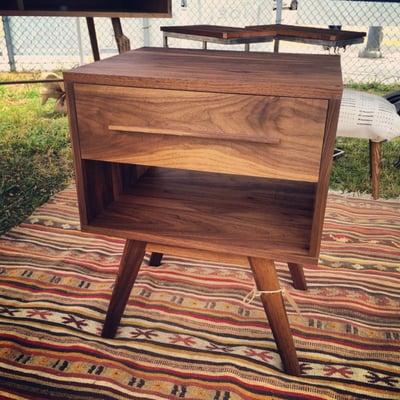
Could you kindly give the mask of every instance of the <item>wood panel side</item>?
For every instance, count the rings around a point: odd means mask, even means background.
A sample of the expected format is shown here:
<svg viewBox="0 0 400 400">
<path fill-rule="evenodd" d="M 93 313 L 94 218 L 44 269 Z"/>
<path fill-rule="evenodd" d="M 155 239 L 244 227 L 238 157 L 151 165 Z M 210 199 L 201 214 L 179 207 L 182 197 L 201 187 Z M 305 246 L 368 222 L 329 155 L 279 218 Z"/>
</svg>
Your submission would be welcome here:
<svg viewBox="0 0 400 400">
<path fill-rule="evenodd" d="M 314 206 L 313 225 L 312 225 L 310 245 L 310 255 L 315 257 L 319 256 L 323 226 L 328 192 L 329 188 L 330 176 L 333 159 L 333 153 L 335 144 L 337 127 L 341 101 L 336 99 L 329 100 L 324 140 L 322 149 L 319 179 Z"/>
<path fill-rule="evenodd" d="M 78 125 L 74 89 L 74 84 L 71 82 L 65 82 L 65 88 L 67 100 L 68 114 L 70 134 L 71 139 L 75 172 L 75 180 L 77 191 L 78 203 L 80 219 L 81 224 L 84 225 L 88 224 L 89 220 L 89 211 L 87 207 L 84 185 L 85 179 L 81 156 Z"/>
<path fill-rule="evenodd" d="M 75 180 L 77 192 L 80 221 L 82 225 L 87 225 L 91 220 L 114 200 L 118 199 L 119 195 L 122 190 L 121 180 L 122 178 L 122 170 L 115 164 L 92 160 L 82 160 L 81 147 L 76 109 L 74 84 L 67 81 L 65 86 L 67 97 L 69 123 L 74 162 L 75 176 Z"/>
</svg>

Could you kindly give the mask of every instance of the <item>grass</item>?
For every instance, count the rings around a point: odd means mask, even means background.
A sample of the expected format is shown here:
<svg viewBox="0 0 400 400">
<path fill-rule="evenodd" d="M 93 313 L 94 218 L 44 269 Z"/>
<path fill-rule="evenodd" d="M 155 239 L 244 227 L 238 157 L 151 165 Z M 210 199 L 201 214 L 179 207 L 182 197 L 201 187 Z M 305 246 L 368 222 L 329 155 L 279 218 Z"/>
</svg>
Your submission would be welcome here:
<svg viewBox="0 0 400 400">
<path fill-rule="evenodd" d="M 22 221 L 37 207 L 48 200 L 50 196 L 65 187 L 72 177 L 72 158 L 66 117 L 54 113 L 54 100 L 42 107 L 40 95 L 41 85 L 31 84 L 14 86 L 0 86 L 0 234 Z M 366 140 L 338 138 L 336 146 L 346 151 L 344 156 L 334 162 L 331 180 L 331 189 L 353 192 L 370 193 L 368 144 Z M 400 139 L 383 144 L 382 188 L 381 193 L 384 198 L 400 197 L 400 171 L 392 165 L 400 157 Z M 350 84 L 349 87 L 367 91 L 381 95 L 400 88 L 386 85 L 371 83 L 373 84 Z M 32 74 L 8 74 L 0 74 L 0 81 L 32 78 Z"/>
<path fill-rule="evenodd" d="M 49 197 L 66 186 L 72 175 L 72 160 L 69 141 L 68 126 L 66 118 L 54 112 L 54 100 L 42 107 L 40 95 L 40 85 L 0 86 L 0 234 L 22 221 L 27 216 L 37 207 L 47 201 Z M 28 79 L 33 75 L 13 74 L 0 74 L 0 81 L 18 79 Z"/>
</svg>

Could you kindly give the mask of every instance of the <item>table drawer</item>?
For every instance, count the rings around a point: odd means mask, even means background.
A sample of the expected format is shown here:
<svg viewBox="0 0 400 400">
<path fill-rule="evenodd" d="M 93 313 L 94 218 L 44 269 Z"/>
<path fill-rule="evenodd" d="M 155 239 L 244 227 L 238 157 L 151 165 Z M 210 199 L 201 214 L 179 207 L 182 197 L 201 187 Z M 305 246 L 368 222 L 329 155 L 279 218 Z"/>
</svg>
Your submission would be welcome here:
<svg viewBox="0 0 400 400">
<path fill-rule="evenodd" d="M 327 101 L 323 100 L 182 91 L 75 84 L 75 95 L 79 126 L 79 136 L 82 158 L 204 171 L 309 181 L 316 182 L 318 178 L 327 107 Z"/>
</svg>

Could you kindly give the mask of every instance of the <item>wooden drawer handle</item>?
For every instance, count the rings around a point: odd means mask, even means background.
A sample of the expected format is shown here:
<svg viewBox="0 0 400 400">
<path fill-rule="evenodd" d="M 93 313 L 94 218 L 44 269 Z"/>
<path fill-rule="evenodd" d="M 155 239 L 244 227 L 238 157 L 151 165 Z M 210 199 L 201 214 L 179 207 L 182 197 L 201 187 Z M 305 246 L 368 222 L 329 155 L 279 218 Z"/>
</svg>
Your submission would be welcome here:
<svg viewBox="0 0 400 400">
<path fill-rule="evenodd" d="M 109 125 L 109 131 L 138 134 L 143 133 L 161 135 L 186 136 L 207 139 L 235 140 L 243 141 L 247 141 L 259 143 L 271 144 L 275 145 L 280 143 L 280 138 L 273 136 L 266 137 L 261 135 L 257 136 L 251 136 L 244 134 L 232 134 L 222 133 L 218 136 L 209 133 L 203 132 L 199 133 L 195 132 L 180 131 L 175 129 L 161 128 L 153 129 L 155 128 L 126 126 L 118 125 Z"/>
</svg>

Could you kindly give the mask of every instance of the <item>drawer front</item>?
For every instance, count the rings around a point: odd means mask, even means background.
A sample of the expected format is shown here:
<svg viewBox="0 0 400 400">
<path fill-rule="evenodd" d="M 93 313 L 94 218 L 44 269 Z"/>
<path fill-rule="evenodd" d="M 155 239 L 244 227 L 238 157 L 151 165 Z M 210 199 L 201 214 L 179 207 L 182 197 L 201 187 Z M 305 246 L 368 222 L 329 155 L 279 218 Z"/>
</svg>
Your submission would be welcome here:
<svg viewBox="0 0 400 400">
<path fill-rule="evenodd" d="M 204 171 L 298 180 L 317 182 L 318 178 L 327 106 L 327 101 L 320 100 L 181 91 L 75 84 L 75 93 L 81 151 L 82 158 L 109 161 Z"/>
</svg>

